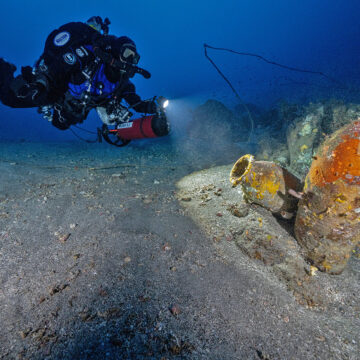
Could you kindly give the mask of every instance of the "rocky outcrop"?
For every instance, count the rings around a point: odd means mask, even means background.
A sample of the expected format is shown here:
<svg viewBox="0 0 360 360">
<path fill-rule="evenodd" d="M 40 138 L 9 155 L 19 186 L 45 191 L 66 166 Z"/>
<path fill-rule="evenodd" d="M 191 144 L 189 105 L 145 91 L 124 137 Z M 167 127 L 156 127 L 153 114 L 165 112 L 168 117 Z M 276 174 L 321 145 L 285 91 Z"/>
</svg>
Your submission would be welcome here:
<svg viewBox="0 0 360 360">
<path fill-rule="evenodd" d="M 287 129 L 287 145 L 289 153 L 289 167 L 294 173 L 302 178 L 306 176 L 318 147 L 323 143 L 328 135 L 330 135 L 343 126 L 355 120 L 360 117 L 360 105 L 356 104 L 345 104 L 341 102 L 331 101 L 322 103 L 310 104 L 302 108 L 301 114 L 294 119 Z"/>
<path fill-rule="evenodd" d="M 263 160 L 272 161 L 286 168 L 301 179 L 305 178 L 317 149 L 325 141 L 326 137 L 345 125 L 360 117 L 360 104 L 345 103 L 337 101 L 329 101 L 299 105 L 282 102 L 272 109 L 266 110 L 251 104 L 236 106 L 233 111 L 217 100 L 209 100 L 193 111 L 192 119 L 187 128 L 187 133 L 193 147 L 196 140 L 207 142 L 201 144 L 202 149 L 207 146 L 206 152 L 218 158 L 222 152 L 226 151 L 237 153 L 237 157 L 249 151 L 253 153 L 257 160 Z M 251 123 L 247 112 L 248 108 L 254 121 L 254 127 L 250 142 L 256 144 L 256 148 L 242 150 L 234 145 L 247 143 L 250 135 Z M 229 162 L 234 159 L 229 157 Z"/>
<path fill-rule="evenodd" d="M 289 154 L 290 163 L 289 166 L 294 173 L 303 178 L 306 174 L 310 166 L 315 149 L 314 149 L 319 141 L 319 136 L 321 129 L 321 125 L 325 113 L 323 105 L 312 105 L 305 109 L 304 114 L 294 120 L 287 130 L 287 143 Z"/>
</svg>

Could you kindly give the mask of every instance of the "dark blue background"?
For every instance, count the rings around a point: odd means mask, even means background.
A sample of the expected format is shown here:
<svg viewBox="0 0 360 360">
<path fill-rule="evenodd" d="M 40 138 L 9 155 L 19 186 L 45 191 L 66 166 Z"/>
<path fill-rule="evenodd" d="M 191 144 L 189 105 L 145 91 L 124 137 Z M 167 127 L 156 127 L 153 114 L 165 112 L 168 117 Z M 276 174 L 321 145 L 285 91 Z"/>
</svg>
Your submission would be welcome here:
<svg viewBox="0 0 360 360">
<path fill-rule="evenodd" d="M 292 66 L 324 72 L 348 84 L 358 85 L 360 77 L 359 65 L 360 5 L 359 0 L 225 0 L 221 1 L 209 0 L 165 0 L 140 1 L 98 0 L 26 1 L 14 0 L 0 3 L 0 31 L 1 55 L 18 66 L 32 64 L 42 52 L 45 39 L 50 32 L 64 23 L 72 21 L 84 21 L 92 15 L 108 16 L 111 21 L 110 33 L 129 36 L 136 42 L 141 58 L 140 66 L 152 71 L 152 78 L 148 81 L 138 76 L 134 80 L 140 95 L 145 98 L 158 94 L 194 106 L 209 97 L 216 97 L 230 106 L 236 103 L 234 96 L 221 78 L 204 56 L 203 43 L 236 50 L 257 53 L 278 62 Z M 348 97 L 347 93 L 334 93 L 334 84 L 316 75 L 298 74 L 276 68 L 253 58 L 211 51 L 209 53 L 232 82 L 244 100 L 267 106 L 283 97 L 304 98 L 308 101 L 313 96 L 327 96 Z M 0 105 L 0 139 L 66 140 L 74 138 L 69 131 L 59 132 L 32 110 L 11 109 Z M 87 128 L 95 128 L 99 121 L 93 113 L 85 124 Z"/>
</svg>

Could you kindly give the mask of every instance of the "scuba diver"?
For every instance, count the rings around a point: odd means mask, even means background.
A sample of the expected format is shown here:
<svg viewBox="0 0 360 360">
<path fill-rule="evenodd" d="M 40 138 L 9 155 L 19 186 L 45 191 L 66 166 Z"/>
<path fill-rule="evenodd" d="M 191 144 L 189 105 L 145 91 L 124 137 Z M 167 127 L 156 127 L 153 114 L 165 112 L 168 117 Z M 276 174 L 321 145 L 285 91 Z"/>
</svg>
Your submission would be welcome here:
<svg viewBox="0 0 360 360">
<path fill-rule="evenodd" d="M 27 66 L 21 68 L 21 74 L 15 77 L 16 66 L 0 58 L 0 101 L 5 105 L 15 108 L 26 108 L 37 107 L 39 112 L 58 129 L 65 130 L 71 126 L 83 122 L 91 110 L 96 108 L 100 117 L 104 124 L 103 130 L 105 134 L 107 125 L 114 125 L 129 121 L 133 114 L 120 102 L 124 99 L 130 107 L 139 113 L 159 115 L 148 119 L 149 124 L 139 124 L 137 133 L 132 134 L 133 138 L 165 136 L 169 133 L 169 127 L 160 103 L 156 98 L 144 101 L 136 94 L 135 85 L 129 80 L 136 74 L 140 74 L 146 78 L 151 76 L 149 72 L 137 66 L 140 58 L 134 42 L 129 38 L 125 36 L 118 37 L 108 34 L 110 21 L 106 18 L 103 22 L 101 17 L 95 16 L 84 22 L 73 22 L 66 24 L 55 30 L 47 37 L 43 53 L 33 67 Z M 150 127 L 147 134 L 141 129 Z"/>
</svg>

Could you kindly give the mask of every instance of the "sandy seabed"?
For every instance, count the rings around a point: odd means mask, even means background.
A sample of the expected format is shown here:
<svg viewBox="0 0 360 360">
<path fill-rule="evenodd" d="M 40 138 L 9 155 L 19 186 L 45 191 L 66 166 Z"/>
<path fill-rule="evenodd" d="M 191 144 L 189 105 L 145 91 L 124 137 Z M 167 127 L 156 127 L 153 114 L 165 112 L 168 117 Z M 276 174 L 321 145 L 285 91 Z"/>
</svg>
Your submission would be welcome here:
<svg viewBox="0 0 360 360">
<path fill-rule="evenodd" d="M 213 168 L 218 165 L 232 164 L 245 150 L 216 153 L 161 139 L 155 141 L 141 142 L 119 149 L 103 144 L 64 143 L 58 144 L 0 143 L 0 359 L 312 359 L 359 359 L 360 348 L 359 260 L 354 256 L 344 273 L 330 281 L 327 274 L 317 274 L 317 285 L 325 284 L 329 295 L 321 306 L 306 306 L 294 293 L 293 279 L 288 279 L 259 259 L 251 259 L 234 235 L 227 232 L 227 220 L 234 228 L 234 216 L 227 210 L 231 196 L 226 167 Z M 236 220 L 251 233 L 276 232 L 292 237 L 273 217 L 262 209 L 251 207 L 247 215 Z M 188 188 L 177 189 L 176 185 L 185 176 L 207 168 L 193 179 L 201 183 L 189 182 Z M 200 206 L 203 200 L 195 198 L 204 194 L 204 189 L 212 193 L 211 199 Z M 258 218 L 264 219 L 260 230 Z"/>
</svg>

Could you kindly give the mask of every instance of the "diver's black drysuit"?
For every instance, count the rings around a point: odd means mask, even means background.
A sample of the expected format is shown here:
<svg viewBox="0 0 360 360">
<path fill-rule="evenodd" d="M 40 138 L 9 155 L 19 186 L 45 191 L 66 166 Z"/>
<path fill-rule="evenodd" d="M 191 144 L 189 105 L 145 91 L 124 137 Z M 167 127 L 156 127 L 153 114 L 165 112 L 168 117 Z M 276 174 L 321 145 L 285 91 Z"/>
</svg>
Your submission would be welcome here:
<svg viewBox="0 0 360 360">
<path fill-rule="evenodd" d="M 124 43 L 130 43 L 135 45 L 130 38 L 104 35 L 86 24 L 79 22 L 72 22 L 62 26 L 51 33 L 46 40 L 44 51 L 34 68 L 29 67 L 22 67 L 21 74 L 14 78 L 13 74 L 17 67 L 0 59 L 0 100 L 5 105 L 16 108 L 23 108 L 47 106 L 53 106 L 55 110 L 52 119 L 52 124 L 60 129 L 67 129 L 71 125 L 81 122 L 86 118 L 90 110 L 98 106 L 105 106 L 112 100 L 112 106 L 123 99 L 139 113 L 156 113 L 156 104 L 152 101 L 142 101 L 135 91 L 135 87 L 129 79 L 134 76 L 133 69 L 125 64 L 120 68 L 114 65 L 118 56 L 119 46 Z"/>
</svg>

